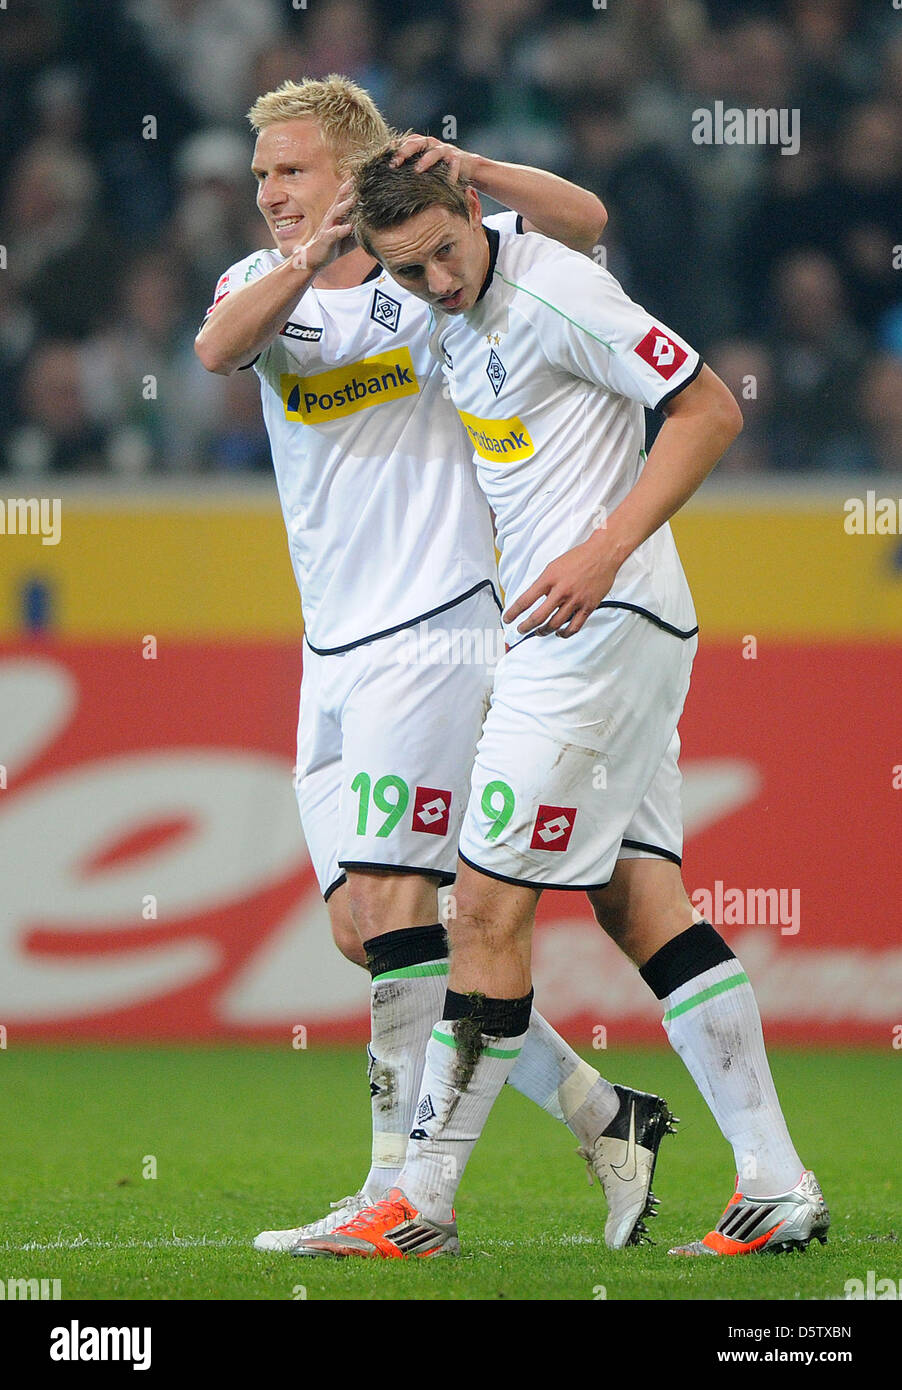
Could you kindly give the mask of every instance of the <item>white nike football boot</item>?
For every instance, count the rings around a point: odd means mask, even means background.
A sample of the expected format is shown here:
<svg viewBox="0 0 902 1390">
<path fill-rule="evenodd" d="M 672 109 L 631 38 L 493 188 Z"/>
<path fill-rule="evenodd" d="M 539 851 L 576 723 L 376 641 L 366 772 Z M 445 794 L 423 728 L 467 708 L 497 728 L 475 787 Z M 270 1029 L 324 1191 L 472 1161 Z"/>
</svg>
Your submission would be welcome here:
<svg viewBox="0 0 902 1390">
<path fill-rule="evenodd" d="M 296 1228 L 264 1231 L 257 1236 L 253 1243 L 255 1249 L 262 1252 L 292 1252 L 300 1254 L 311 1253 L 304 1250 L 292 1251 L 296 1244 L 308 1237 L 315 1238 L 328 1235 L 363 1210 L 372 1201 L 359 1192 L 331 1204 L 332 1211 L 321 1219 Z"/>
<path fill-rule="evenodd" d="M 820 1187 L 813 1173 L 806 1170 L 797 1185 L 787 1193 L 770 1197 L 745 1197 L 738 1189 L 738 1177 L 735 1191 L 716 1227 L 701 1240 L 673 1248 L 668 1252 L 673 1255 L 745 1255 L 753 1253 L 779 1253 L 795 1249 L 804 1250 L 813 1238 L 826 1245 L 830 1215 Z"/>
<path fill-rule="evenodd" d="M 593 1173 L 599 1180 L 608 1202 L 609 1212 L 605 1227 L 605 1242 L 609 1248 L 618 1249 L 643 1243 L 653 1244 L 647 1230 L 646 1219 L 657 1215 L 658 1199 L 650 1192 L 658 1151 L 665 1134 L 674 1133 L 677 1122 L 663 1098 L 614 1084 L 620 1103 L 618 1113 L 591 1147 L 581 1147 L 576 1151 L 586 1160 L 591 1183 Z"/>
</svg>

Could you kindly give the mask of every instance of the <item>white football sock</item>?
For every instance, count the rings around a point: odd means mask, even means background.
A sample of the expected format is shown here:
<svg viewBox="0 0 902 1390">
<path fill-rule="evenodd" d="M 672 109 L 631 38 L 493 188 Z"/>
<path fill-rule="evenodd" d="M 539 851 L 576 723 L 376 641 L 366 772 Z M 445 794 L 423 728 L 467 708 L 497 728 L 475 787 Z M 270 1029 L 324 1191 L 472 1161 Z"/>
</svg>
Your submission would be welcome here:
<svg viewBox="0 0 902 1390">
<path fill-rule="evenodd" d="M 467 1162 L 491 1110 L 521 1050 L 526 1034 L 515 1037 L 495 1037 L 468 1030 L 472 1043 L 463 1042 L 457 1027 L 472 1020 L 441 1021 L 434 1027 L 427 1049 L 421 1092 L 405 1162 L 397 1183 L 413 1206 L 431 1221 L 450 1222 L 455 1195 Z"/>
<path fill-rule="evenodd" d="M 740 1191 L 749 1196 L 773 1196 L 792 1190 L 800 1178 L 804 1167 L 791 1141 L 773 1083 L 765 1049 L 759 1012 L 753 989 L 739 961 L 734 957 L 707 969 L 668 995 L 663 1023 L 671 1044 L 687 1067 L 734 1152 Z"/>
<path fill-rule="evenodd" d="M 540 1106 L 553 1117 L 566 1123 L 583 1145 L 592 1145 L 617 1113 L 619 1102 L 613 1087 L 588 1063 L 582 1060 L 534 1007 L 521 1053 L 508 1078 L 508 1083 L 520 1093 Z"/>
<path fill-rule="evenodd" d="M 362 1190 L 371 1201 L 379 1200 L 389 1188 L 395 1186 L 404 1161 L 421 1085 L 427 1046 L 435 1021 L 443 1011 L 448 975 L 448 960 L 443 959 L 387 971 L 374 977 L 371 988 L 371 1042 L 368 1049 L 373 1131 L 371 1167 Z"/>
</svg>

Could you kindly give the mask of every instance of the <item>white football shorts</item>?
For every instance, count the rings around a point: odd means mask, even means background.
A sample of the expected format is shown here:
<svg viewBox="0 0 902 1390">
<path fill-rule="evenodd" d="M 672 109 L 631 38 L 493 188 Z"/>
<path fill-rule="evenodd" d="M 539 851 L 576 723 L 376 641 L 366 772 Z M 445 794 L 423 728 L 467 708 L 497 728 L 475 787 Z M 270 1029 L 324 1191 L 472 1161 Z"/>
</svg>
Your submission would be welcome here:
<svg viewBox="0 0 902 1390">
<path fill-rule="evenodd" d="M 597 610 L 574 637 L 530 636 L 515 644 L 498 664 L 489 713 L 478 746 L 460 844 L 461 857 L 476 869 L 506 882 L 587 891 L 607 885 L 618 857 L 660 857 L 681 863 L 682 839 L 678 726 L 689 684 L 697 637 L 683 638 L 634 611 L 611 607 Z"/>
<path fill-rule="evenodd" d="M 470 775 L 498 658 L 504 650 L 498 603 L 489 587 L 414 626 L 336 654 L 319 655 L 305 646 L 299 717 L 295 786 L 303 830 L 320 888 L 326 898 L 344 881 L 347 868 L 383 868 L 434 875 L 442 885 L 454 880 L 460 827 L 469 792 Z"/>
</svg>

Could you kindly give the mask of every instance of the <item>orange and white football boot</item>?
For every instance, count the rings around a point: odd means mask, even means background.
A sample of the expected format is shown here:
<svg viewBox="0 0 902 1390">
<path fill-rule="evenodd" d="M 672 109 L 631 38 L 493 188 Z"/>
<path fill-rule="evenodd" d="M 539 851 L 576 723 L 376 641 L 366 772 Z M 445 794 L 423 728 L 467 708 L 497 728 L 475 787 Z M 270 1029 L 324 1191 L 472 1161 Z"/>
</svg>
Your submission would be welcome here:
<svg viewBox="0 0 902 1390">
<path fill-rule="evenodd" d="M 297 1255 L 318 1255 L 338 1257 L 358 1256 L 374 1258 L 418 1258 L 460 1254 L 456 1220 L 446 1224 L 436 1223 L 424 1217 L 413 1207 L 400 1189 L 392 1188 L 384 1199 L 364 1208 L 349 1220 L 329 1234 L 299 1240 L 290 1253 Z"/>
</svg>

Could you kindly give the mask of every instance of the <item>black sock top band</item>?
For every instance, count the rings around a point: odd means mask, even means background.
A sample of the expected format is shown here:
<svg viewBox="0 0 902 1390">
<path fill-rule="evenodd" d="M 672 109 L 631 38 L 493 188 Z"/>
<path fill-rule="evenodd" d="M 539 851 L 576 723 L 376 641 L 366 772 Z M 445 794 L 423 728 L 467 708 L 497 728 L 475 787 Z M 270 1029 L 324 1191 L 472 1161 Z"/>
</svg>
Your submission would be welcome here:
<svg viewBox="0 0 902 1390">
<path fill-rule="evenodd" d="M 382 934 L 364 943 L 368 968 L 373 978 L 387 972 L 446 958 L 448 954 L 447 936 L 444 928 L 440 923 L 426 926 L 413 927 Z"/>
<path fill-rule="evenodd" d="M 734 953 L 715 929 L 705 920 L 693 925 L 669 941 L 654 954 L 638 972 L 659 1000 L 668 997 L 673 991 L 717 965 L 735 958 Z"/>
<path fill-rule="evenodd" d="M 478 992 L 458 993 L 448 989 L 442 1019 L 449 1021 L 472 1018 L 483 1035 L 498 1037 L 516 1037 L 528 1031 L 533 999 L 533 989 L 523 999 L 493 999 Z"/>
</svg>

